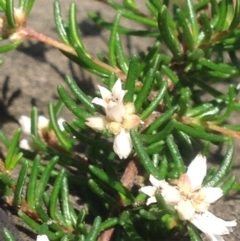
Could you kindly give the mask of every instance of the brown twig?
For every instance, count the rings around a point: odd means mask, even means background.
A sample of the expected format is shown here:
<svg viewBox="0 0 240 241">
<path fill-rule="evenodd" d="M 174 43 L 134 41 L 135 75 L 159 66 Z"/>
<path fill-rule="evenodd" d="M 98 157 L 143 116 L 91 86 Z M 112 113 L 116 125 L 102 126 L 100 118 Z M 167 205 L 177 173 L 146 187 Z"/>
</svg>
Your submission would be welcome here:
<svg viewBox="0 0 240 241">
<path fill-rule="evenodd" d="M 199 120 L 195 118 L 189 117 L 184 117 L 178 118 L 177 116 L 176 120 L 177 119 L 181 122 L 185 124 L 195 124 L 206 127 L 207 129 L 218 132 L 222 134 L 223 134 L 236 138 L 240 139 L 240 132 L 235 131 L 227 129 L 227 128 L 216 125 L 214 122 L 210 121 L 208 121 L 204 122 Z"/>
<path fill-rule="evenodd" d="M 25 27 L 25 28 L 20 29 L 18 33 L 19 35 L 24 36 L 25 39 L 34 39 L 36 40 L 44 43 L 58 49 L 62 51 L 70 54 L 74 56 L 78 56 L 74 48 L 65 44 L 55 40 L 42 34 L 35 31 L 29 28 Z M 90 59 L 96 64 L 101 67 L 114 73 L 122 80 L 126 80 L 126 76 L 120 69 L 116 68 L 114 68 L 111 66 L 88 54 L 85 55 Z"/>
</svg>

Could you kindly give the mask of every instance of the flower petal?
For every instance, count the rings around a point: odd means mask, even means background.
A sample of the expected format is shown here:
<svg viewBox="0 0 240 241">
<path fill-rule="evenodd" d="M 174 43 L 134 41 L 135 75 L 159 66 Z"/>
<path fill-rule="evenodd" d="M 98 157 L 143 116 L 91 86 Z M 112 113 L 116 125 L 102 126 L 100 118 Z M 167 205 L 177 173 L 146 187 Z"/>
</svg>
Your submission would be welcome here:
<svg viewBox="0 0 240 241">
<path fill-rule="evenodd" d="M 49 241 L 48 237 L 46 236 L 48 235 L 37 235 L 37 237 L 36 241 Z"/>
<path fill-rule="evenodd" d="M 206 157 L 201 154 L 198 154 L 188 167 L 187 174 L 189 177 L 192 189 L 192 191 L 193 191 L 201 187 L 202 183 L 203 180 L 206 175 L 207 171 Z"/>
<path fill-rule="evenodd" d="M 231 227 L 235 227 L 237 224 L 235 220 L 233 221 L 225 221 L 217 217 L 210 212 L 208 211 L 201 214 L 195 213 L 195 214 L 192 220 L 190 220 L 195 226 L 203 232 L 208 234 L 219 235 L 229 234 L 231 231 Z"/>
<path fill-rule="evenodd" d="M 155 195 L 157 188 L 153 186 L 145 186 L 139 189 L 139 191 L 140 191 L 147 195 L 151 197 Z"/>
<path fill-rule="evenodd" d="M 129 130 L 138 126 L 141 121 L 140 117 L 138 115 L 132 114 L 130 115 L 125 115 L 123 121 L 123 125 L 124 129 L 125 129 Z"/>
<path fill-rule="evenodd" d="M 170 185 L 168 185 L 168 186 L 162 189 L 161 193 L 166 203 L 171 205 L 175 205 L 181 200 L 181 196 L 179 191 L 174 187 Z"/>
<path fill-rule="evenodd" d="M 96 131 L 102 131 L 106 129 L 106 126 L 108 122 L 105 116 L 101 115 L 97 115 L 87 118 L 85 124 L 91 128 L 92 129 Z"/>
<path fill-rule="evenodd" d="M 214 241 L 224 241 L 223 237 L 218 235 L 214 235 L 210 233 L 208 234 L 207 232 L 206 235 L 209 239 L 209 240 Z"/>
<path fill-rule="evenodd" d="M 167 204 L 174 205 L 178 203 L 181 199 L 180 193 L 176 187 L 170 185 L 164 180 L 160 180 L 156 179 L 153 175 L 150 175 L 149 179 L 153 186 L 155 186 L 161 193 L 164 199 Z"/>
<path fill-rule="evenodd" d="M 28 141 L 29 140 L 24 139 L 20 140 L 19 145 L 19 147 L 25 150 L 32 151 L 32 150 L 31 146 Z"/>
<path fill-rule="evenodd" d="M 195 213 L 195 209 L 192 204 L 190 200 L 181 200 L 176 206 L 177 211 L 180 219 L 183 220 L 191 220 L 193 217 Z"/>
<path fill-rule="evenodd" d="M 147 200 L 146 204 L 147 206 L 153 203 L 156 203 L 157 201 L 155 197 L 149 197 Z"/>
<path fill-rule="evenodd" d="M 97 105 L 101 106 L 106 109 L 107 107 L 107 102 L 104 100 L 100 98 L 96 97 L 92 100 L 92 103 Z"/>
<path fill-rule="evenodd" d="M 65 119 L 61 118 L 60 118 L 57 120 L 60 130 L 63 131 L 65 130 L 63 124 L 65 121 Z"/>
<path fill-rule="evenodd" d="M 125 110 L 123 105 L 117 104 L 116 104 L 111 107 L 112 108 L 107 107 L 106 110 L 106 116 L 111 120 L 117 122 L 122 122 L 124 114 L 125 114 Z"/>
<path fill-rule="evenodd" d="M 30 118 L 24 115 L 22 115 L 21 117 L 20 115 L 19 121 L 18 119 L 20 125 L 23 132 L 24 133 L 30 135 L 31 133 L 31 122 Z"/>
<path fill-rule="evenodd" d="M 121 104 L 123 103 L 123 99 L 127 91 L 122 89 L 122 84 L 120 79 L 118 79 L 115 83 L 112 89 L 112 94 L 115 102 L 116 100 L 117 102 L 117 103 Z"/>
<path fill-rule="evenodd" d="M 120 133 L 116 135 L 114 139 L 114 143 L 113 147 L 114 151 L 119 157 L 120 159 L 125 158 L 123 159 L 127 158 L 130 153 L 132 149 L 132 142 L 130 137 L 130 133 L 129 132 L 122 129 Z"/>
<path fill-rule="evenodd" d="M 208 203 L 213 203 L 217 201 L 217 200 L 223 196 L 223 192 L 222 189 L 217 187 L 218 188 L 212 187 L 203 187 L 201 190 L 205 195 L 206 196 L 205 199 Z"/>
<path fill-rule="evenodd" d="M 159 180 L 157 179 L 152 175 L 150 173 L 149 180 L 153 186 L 157 187 L 158 188 L 162 187 L 164 185 L 168 185 L 168 183 L 164 180 Z"/>
<path fill-rule="evenodd" d="M 49 119 L 47 119 L 44 115 L 43 117 L 42 115 L 38 117 L 38 128 L 39 130 L 43 129 L 48 128 L 49 123 Z"/>
<path fill-rule="evenodd" d="M 98 86 L 102 99 L 107 102 L 112 98 L 112 93 L 106 88 L 102 86 L 98 85 Z"/>
</svg>

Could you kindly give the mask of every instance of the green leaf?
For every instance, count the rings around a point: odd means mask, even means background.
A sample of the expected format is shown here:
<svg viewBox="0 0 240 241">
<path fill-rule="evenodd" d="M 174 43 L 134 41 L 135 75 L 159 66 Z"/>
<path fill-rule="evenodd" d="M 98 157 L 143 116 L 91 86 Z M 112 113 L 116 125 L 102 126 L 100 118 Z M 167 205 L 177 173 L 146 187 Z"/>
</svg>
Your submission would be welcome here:
<svg viewBox="0 0 240 241">
<path fill-rule="evenodd" d="M 22 156 L 18 156 L 18 158 L 15 158 L 14 155 L 15 155 L 17 150 L 18 150 L 18 146 L 19 140 L 21 133 L 21 129 L 18 129 L 15 133 L 13 138 L 11 142 L 10 149 L 9 147 L 8 153 L 5 160 L 5 168 L 10 171 L 14 168 L 18 161 L 21 157 Z"/>
<path fill-rule="evenodd" d="M 125 89 L 128 91 L 124 97 L 124 100 L 127 102 L 132 102 L 133 100 L 135 88 L 135 83 L 139 75 L 139 61 L 137 56 L 135 55 L 133 55 L 130 61 L 128 73 L 125 85 Z"/>
<path fill-rule="evenodd" d="M 10 29 L 14 29 L 16 26 L 17 25 L 15 20 L 14 11 L 14 1 L 12 0 L 7 0 L 6 3 L 6 14 L 8 25 L 8 26 Z"/>
<path fill-rule="evenodd" d="M 129 240 L 134 241 L 144 241 L 137 233 L 130 217 L 130 213 L 126 211 L 122 212 L 122 213 L 120 217 L 120 225 L 123 226 L 123 227 L 127 234 L 129 238 Z"/>
<path fill-rule="evenodd" d="M 111 218 L 107 220 L 103 222 L 102 222 L 99 229 L 101 230 L 99 231 L 103 231 L 111 228 L 119 224 L 119 218 Z"/>
<path fill-rule="evenodd" d="M 14 204 L 18 207 L 20 207 L 22 202 L 22 195 L 23 197 L 22 193 L 24 184 L 26 180 L 28 169 L 29 165 L 27 161 L 24 161 L 22 165 L 22 166 L 17 182 L 14 194 Z"/>
<path fill-rule="evenodd" d="M 153 38 L 159 37 L 159 32 L 151 29 L 151 31 L 147 30 L 139 30 L 131 29 L 120 26 L 118 26 L 118 33 L 125 34 L 125 35 L 129 35 L 145 37 L 155 37 Z M 88 17 L 98 25 L 102 28 L 108 29 L 111 30 L 113 29 L 113 23 L 111 22 L 107 22 L 105 21 L 95 13 L 91 12 L 89 14 L 88 12 Z"/>
<path fill-rule="evenodd" d="M 25 12 L 26 5 L 28 0 L 19 0 L 19 8 L 24 9 Z"/>
<path fill-rule="evenodd" d="M 89 185 L 93 192 L 95 193 L 105 201 L 105 202 L 110 204 L 111 206 L 115 207 L 119 206 L 118 205 L 117 201 L 105 192 L 104 191 L 104 190 L 100 188 L 98 184 L 92 179 L 91 178 L 88 182 Z"/>
<path fill-rule="evenodd" d="M 145 169 L 146 171 L 149 175 L 151 174 L 157 178 L 159 179 L 160 178 L 159 173 L 155 166 L 154 166 L 152 161 L 145 150 L 137 133 L 136 130 L 131 130 L 130 133 L 134 148 L 136 152 L 137 153 L 141 163 Z"/>
<path fill-rule="evenodd" d="M 155 70 L 154 69 L 150 69 L 146 76 L 141 89 L 137 96 L 137 97 L 134 103 L 136 110 L 136 112 L 140 111 L 145 101 L 146 100 L 150 90 L 151 90 L 152 82 L 153 84 L 155 74 Z"/>
<path fill-rule="evenodd" d="M 160 127 L 167 121 L 171 119 L 171 118 L 178 109 L 178 107 L 176 106 L 172 108 L 167 110 L 166 112 L 162 114 L 153 122 L 151 124 L 146 130 L 145 132 L 146 134 L 150 134 L 154 131 L 158 129 Z"/>
<path fill-rule="evenodd" d="M 166 203 L 161 193 L 162 192 L 157 191 L 156 194 L 156 196 L 157 204 L 160 209 L 161 210 L 165 213 L 169 214 L 174 215 L 176 211 L 173 209 L 175 208 L 173 208 Z"/>
<path fill-rule="evenodd" d="M 26 224 L 37 233 L 39 233 L 41 230 L 42 225 L 39 224 L 33 220 L 27 215 L 21 211 L 19 211 L 18 214 L 18 216 L 22 219 L 25 224 Z M 64 232 L 62 231 L 58 231 L 60 232 L 55 233 L 48 231 L 46 233 L 47 237 L 48 235 L 49 240 L 53 240 L 53 241 L 60 237 L 64 235 Z"/>
<path fill-rule="evenodd" d="M 78 86 L 75 80 L 69 76 L 67 74 L 65 80 L 72 92 L 75 96 L 84 106 L 89 113 L 92 114 L 95 112 L 95 108 L 93 104 L 92 103 L 92 99 L 83 92 Z"/>
<path fill-rule="evenodd" d="M 53 189 L 51 193 L 49 204 L 49 209 L 52 219 L 56 221 L 60 222 L 60 224 L 66 224 L 65 221 L 67 220 L 65 220 L 60 212 L 57 203 L 58 205 L 58 200 L 62 184 L 63 179 L 65 175 L 65 171 L 66 170 L 62 169 L 57 177 L 53 186 Z"/>
<path fill-rule="evenodd" d="M 158 9 L 154 6 L 156 5 L 152 4 L 149 0 L 148 2 L 147 0 L 146 5 L 148 9 L 155 18 L 157 19 L 158 15 Z"/>
<path fill-rule="evenodd" d="M 53 157 L 49 162 L 45 170 L 42 175 L 40 181 L 39 179 L 38 187 L 35 198 L 37 199 L 34 199 L 40 203 L 41 199 L 42 201 L 44 191 L 48 182 L 49 178 L 54 167 L 57 162 L 58 162 L 59 158 L 60 157 Z"/>
<path fill-rule="evenodd" d="M 182 48 L 176 36 L 175 37 L 175 33 L 171 28 L 169 24 L 169 20 L 170 16 L 169 16 L 167 7 L 163 5 L 158 17 L 158 25 L 161 36 L 173 55 L 174 59 L 179 60 L 183 59 L 182 58 Z"/>
<path fill-rule="evenodd" d="M 63 178 L 61 183 L 61 202 L 62 212 L 64 220 L 65 223 L 67 227 L 72 227 L 73 225 L 73 211 L 70 202 L 69 197 L 70 197 L 69 193 L 68 182 L 66 175 L 63 175 Z"/>
<path fill-rule="evenodd" d="M 54 3 L 54 18 L 57 31 L 63 43 L 67 45 L 70 45 L 68 38 L 68 35 L 67 35 L 65 23 L 62 18 L 61 13 L 61 8 L 60 4 L 58 0 L 55 0 Z"/>
<path fill-rule="evenodd" d="M 53 129 L 61 145 L 69 152 L 72 147 L 71 143 L 69 142 L 69 138 L 67 138 L 62 130 L 61 130 L 55 115 L 54 111 L 54 107 L 52 103 L 49 103 L 49 112 L 50 122 Z"/>
<path fill-rule="evenodd" d="M 150 212 L 143 209 L 142 208 L 139 212 L 140 215 L 144 218 L 148 220 L 156 220 L 158 219 L 154 216 L 156 215 L 154 215 Z"/>
<path fill-rule="evenodd" d="M 161 160 L 159 167 L 159 180 L 164 180 L 166 178 L 168 170 L 168 162 L 166 157 L 165 154 Z"/>
<path fill-rule="evenodd" d="M 90 117 L 90 114 L 89 114 L 78 106 L 71 98 L 67 92 L 62 85 L 58 85 L 57 89 L 59 94 L 59 95 L 66 106 L 74 115 L 80 119 L 85 121 L 87 117 Z"/>
<path fill-rule="evenodd" d="M 16 241 L 15 237 L 14 236 L 8 229 L 4 227 L 3 230 L 3 234 L 5 241 Z"/>
<path fill-rule="evenodd" d="M 175 122 L 176 121 L 172 120 L 163 128 L 163 130 L 155 134 L 143 135 L 140 136 L 141 141 L 148 144 L 158 141 L 163 140 L 172 132 L 175 127 Z"/>
<path fill-rule="evenodd" d="M 5 134 L 1 131 L 0 132 L 0 139 L 1 141 L 5 146 L 6 147 L 9 149 L 9 147 L 11 144 L 10 140 L 9 140 Z"/>
<path fill-rule="evenodd" d="M 161 86 L 159 92 L 156 97 L 148 106 L 141 115 L 141 120 L 145 120 L 155 109 L 160 103 L 164 96 L 167 90 L 167 85 L 168 85 L 166 81 L 162 81 Z"/>
<path fill-rule="evenodd" d="M 69 33 L 71 41 L 72 44 L 79 57 L 87 67 L 102 74 L 103 77 L 109 76 L 111 72 L 107 69 L 97 64 L 93 61 L 92 60 L 86 52 L 86 51 L 83 45 L 81 38 L 79 34 L 77 23 L 76 14 L 76 4 L 74 3 L 72 3 L 70 8 L 69 15 Z"/>
<path fill-rule="evenodd" d="M 236 95 L 235 93 L 235 89 L 233 85 L 230 85 L 229 88 L 229 94 L 228 92 L 229 97 L 229 101 L 226 112 L 221 116 L 219 116 L 217 120 L 216 119 L 215 124 L 217 124 L 217 125 L 227 120 L 228 118 L 232 113 L 234 108 L 234 104 Z"/>
<path fill-rule="evenodd" d="M 185 173 L 186 172 L 186 168 L 184 164 L 184 162 L 182 158 L 178 148 L 176 144 L 172 135 L 169 135 L 166 140 L 167 145 L 170 151 L 172 158 L 173 158 L 175 167 L 178 173 L 179 178 L 183 173 Z"/>
<path fill-rule="evenodd" d="M 226 154 L 223 161 L 222 162 L 219 168 L 210 180 L 205 186 L 208 187 L 213 187 L 217 186 L 220 181 L 225 177 L 230 170 L 232 164 L 233 158 L 234 148 L 232 140 L 231 140 L 229 144 L 229 146 Z"/>
<path fill-rule="evenodd" d="M 118 64 L 123 72 L 126 74 L 128 72 L 129 62 L 127 58 L 124 53 L 120 36 L 117 32 L 116 34 L 116 38 L 115 40 L 116 42 L 115 47 L 116 57 Z"/>
<path fill-rule="evenodd" d="M 31 169 L 31 173 L 29 179 L 27 190 L 27 202 L 29 206 L 30 209 L 35 210 L 35 195 L 37 188 L 37 180 L 40 162 L 40 156 L 38 155 L 37 154 L 34 160 L 33 165 Z"/>
<path fill-rule="evenodd" d="M 118 12 L 114 20 L 113 25 L 113 29 L 112 29 L 109 41 L 109 61 L 111 66 L 116 67 L 116 55 L 115 51 L 116 47 L 116 35 L 118 31 L 118 27 L 121 19 L 122 13 L 120 12 Z"/>
<path fill-rule="evenodd" d="M 27 16 L 29 15 L 35 2 L 35 0 L 28 0 L 26 7 L 25 12 Z"/>
<path fill-rule="evenodd" d="M 33 107 L 31 113 L 31 132 L 32 134 L 40 139 L 39 137 L 38 128 L 38 111 L 36 107 Z"/>
<path fill-rule="evenodd" d="M 228 0 L 223 0 L 218 4 L 220 5 L 219 10 L 218 19 L 215 26 L 215 31 L 220 32 L 218 31 L 223 31 L 225 24 L 224 24 L 226 21 L 227 14 L 228 8 Z"/>
<path fill-rule="evenodd" d="M 89 170 L 96 176 L 101 180 L 117 191 L 122 194 L 130 200 L 133 201 L 133 198 L 131 193 L 123 186 L 119 180 L 114 179 L 110 178 L 110 176 L 102 170 L 97 167 L 93 166 L 94 165 L 89 165 Z"/>
<path fill-rule="evenodd" d="M 5 13 L 6 11 L 6 1 L 4 0 L 0 0 L 0 6 Z"/>
<path fill-rule="evenodd" d="M 191 239 L 191 241 L 203 241 L 201 237 L 198 232 L 198 231 L 194 225 L 189 222 L 188 223 L 187 227 L 188 229 L 188 233 Z"/>
<path fill-rule="evenodd" d="M 93 241 L 97 240 L 98 235 L 100 231 L 101 219 L 101 217 L 97 216 L 99 217 L 96 217 L 91 228 L 91 229 L 86 237 L 85 241 Z"/>
<path fill-rule="evenodd" d="M 128 10 L 123 7 L 122 7 L 111 0 L 109 0 L 107 1 L 109 5 L 118 11 L 121 11 L 123 16 L 127 18 L 143 24 L 150 27 L 157 28 L 157 24 L 156 21 L 153 20 L 144 16 L 136 14 L 131 11 Z"/>
<path fill-rule="evenodd" d="M 230 31 L 234 31 L 238 26 L 240 22 L 240 0 L 236 0 L 235 2 L 236 2 L 234 14 L 234 16 L 230 25 L 229 28 Z"/>
<path fill-rule="evenodd" d="M 123 6 L 128 9 L 133 10 L 133 11 L 137 9 L 137 6 L 134 0 L 123 0 Z"/>
<path fill-rule="evenodd" d="M 201 12 L 200 15 L 202 23 L 202 30 L 204 34 L 204 36 L 203 41 L 206 42 L 210 40 L 212 35 L 212 29 L 211 24 L 208 18 L 206 13 L 205 12 Z"/>
<path fill-rule="evenodd" d="M 199 29 L 197 18 L 194 7 L 193 2 L 193 0 L 186 0 L 187 6 L 187 11 L 191 26 L 191 30 L 193 38 L 195 44 L 197 44 L 198 41 Z"/>
<path fill-rule="evenodd" d="M 191 31 L 190 31 L 186 17 L 182 11 L 181 9 L 177 9 L 177 13 L 178 21 L 182 29 L 185 40 L 186 38 L 187 47 L 188 45 L 188 50 L 193 51 L 195 46 L 194 45 L 194 41 Z"/>
<path fill-rule="evenodd" d="M 228 193 L 236 183 L 236 178 L 234 175 L 228 178 L 228 179 L 221 187 L 222 190 L 224 195 L 227 195 Z"/>
<path fill-rule="evenodd" d="M 223 142 L 228 140 L 228 137 L 219 135 L 217 135 L 205 132 L 206 131 L 200 131 L 195 128 L 191 127 L 181 123 L 174 120 L 174 127 L 180 131 L 184 132 L 185 133 L 190 136 L 201 139 L 208 141 L 215 142 Z"/>
</svg>

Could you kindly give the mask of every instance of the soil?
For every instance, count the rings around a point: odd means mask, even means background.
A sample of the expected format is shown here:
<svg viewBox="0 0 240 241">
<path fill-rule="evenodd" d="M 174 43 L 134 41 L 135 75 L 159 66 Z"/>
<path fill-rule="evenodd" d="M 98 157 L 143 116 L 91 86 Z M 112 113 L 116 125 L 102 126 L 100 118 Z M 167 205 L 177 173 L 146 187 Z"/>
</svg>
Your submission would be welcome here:
<svg viewBox="0 0 240 241">
<path fill-rule="evenodd" d="M 48 114 L 47 108 L 50 101 L 56 102 L 58 95 L 56 89 L 57 85 L 61 84 L 65 85 L 64 80 L 66 74 L 72 76 L 87 93 L 91 93 L 99 79 L 73 64 L 68 61 L 59 51 L 36 41 L 30 40 L 23 43 L 17 50 L 2 54 L 1 58 L 5 61 L 1 68 L 0 85 L 0 89 L 2 96 L 0 96 L 0 126 L 5 134 L 11 138 L 18 127 L 18 119 L 21 115 L 25 115 L 29 116 L 33 105 L 38 106 L 39 112 L 47 116 Z M 109 21 L 113 21 L 116 12 L 106 5 L 102 3 L 92 0 L 86 0 L 84 1 L 77 1 L 77 15 L 79 26 L 85 47 L 91 54 L 95 56 L 100 53 L 107 55 L 109 32 L 98 27 L 86 16 L 89 11 L 97 13 L 105 17 Z M 53 1 L 45 0 L 36 0 L 35 4 L 28 20 L 28 26 L 37 31 L 55 39 L 59 39 L 55 28 L 53 16 Z M 218 201 L 213 207 L 214 214 L 226 220 L 240 219 L 240 194 L 232 193 L 231 195 Z M 35 240 L 36 234 L 32 233 L 14 214 L 13 210 L 2 203 L 0 207 L 7 212 L 8 218 L 4 216 L 0 208 L 0 240 L 3 240 L 2 233 L 2 229 L 6 222 L 10 222 L 14 223 L 20 231 L 19 240 Z M 125 38 L 124 42 L 128 55 L 138 54 L 152 44 L 152 40 L 147 38 L 140 41 L 135 38 Z M 234 172 L 237 178 L 240 182 L 240 161 L 237 154 L 240 150 L 239 141 L 236 141 Z M 237 226 L 232 234 L 224 237 L 225 241 L 235 241 L 240 240 L 240 226 Z M 67 19 L 70 0 L 61 0 L 63 16 Z M 71 119 L 71 116 L 67 110 L 63 110 L 62 116 L 66 119 Z M 239 114 L 235 114 L 230 121 L 237 124 L 239 120 Z M 144 0 L 139 3 L 144 11 L 146 10 L 144 6 Z M 219 163 L 219 160 L 208 160 L 213 163 Z M 139 27 L 138 25 L 131 22 L 131 26 Z M 226 88 L 223 84 L 219 89 Z M 179 236 L 176 240 L 180 240 Z"/>
</svg>

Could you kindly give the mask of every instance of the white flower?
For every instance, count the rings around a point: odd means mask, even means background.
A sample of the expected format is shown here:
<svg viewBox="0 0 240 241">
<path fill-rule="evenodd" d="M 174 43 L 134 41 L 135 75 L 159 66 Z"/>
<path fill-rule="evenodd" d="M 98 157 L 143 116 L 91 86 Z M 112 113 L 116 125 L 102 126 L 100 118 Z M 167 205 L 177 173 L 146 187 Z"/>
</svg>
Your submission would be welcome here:
<svg viewBox="0 0 240 241">
<path fill-rule="evenodd" d="M 38 132 L 41 137 L 46 133 L 48 132 L 49 124 L 49 119 L 48 119 L 44 116 L 40 115 L 39 117 L 38 115 L 38 120 L 37 124 Z M 24 134 L 29 135 L 31 135 L 31 119 L 27 116 L 24 115 L 20 116 L 19 120 L 18 120 L 22 130 Z M 27 140 L 28 139 L 22 139 L 19 144 L 19 145 L 22 149 L 29 150 L 33 150 L 33 144 L 32 142 Z M 65 121 L 63 118 L 59 118 L 58 121 L 59 128 L 63 131 L 64 130 L 63 123 Z"/>
<path fill-rule="evenodd" d="M 119 157 L 121 160 L 122 158 L 126 159 L 131 152 L 133 145 L 132 147 L 132 143 L 129 131 L 124 130 L 126 129 L 121 129 L 120 133 L 115 136 L 114 139 L 114 143 L 113 147 L 114 151 Z"/>
<path fill-rule="evenodd" d="M 129 130 L 138 126 L 141 121 L 139 117 L 135 113 L 135 108 L 133 103 L 128 103 L 124 104 L 123 99 L 127 91 L 122 89 L 122 84 L 119 78 L 114 85 L 111 92 L 103 86 L 99 86 L 100 93 L 102 98 L 94 98 L 92 103 L 99 105 L 103 107 L 105 112 L 105 116 L 97 114 L 97 115 L 87 118 L 86 125 L 96 131 L 102 131 L 106 129 L 111 133 L 115 135 L 114 140 L 113 148 L 115 153 L 121 158 L 127 158 L 131 152 L 133 145 L 130 136 Z"/>
<path fill-rule="evenodd" d="M 163 180 L 158 180 L 151 175 L 150 176 L 150 181 L 153 186 L 143 187 L 139 190 L 149 196 L 146 204 L 148 205 L 156 202 L 155 194 L 158 190 L 162 195 L 166 203 L 175 207 L 176 210 L 180 219 L 188 221 L 192 223 L 199 229 L 206 234 L 211 241 L 224 241 L 222 235 L 229 234 L 232 230 L 231 228 L 237 225 L 236 221 L 225 221 L 219 218 L 218 218 L 208 211 L 209 206 L 223 196 L 222 188 L 214 187 L 202 187 L 203 180 L 207 172 L 206 157 L 199 154 L 190 164 L 186 173 L 181 176 L 177 186 L 172 186 Z"/>
<path fill-rule="evenodd" d="M 156 191 L 160 191 L 165 201 L 169 204 L 174 205 L 179 202 L 181 197 L 179 191 L 174 187 L 170 185 L 164 180 L 159 180 L 154 177 L 151 174 L 149 179 L 151 183 L 154 186 L 147 186 L 140 188 L 140 191 L 144 193 L 149 196 L 149 197 L 146 203 L 148 205 L 152 203 L 156 203 L 156 200 L 155 195 Z"/>
<path fill-rule="evenodd" d="M 207 210 L 206 212 L 202 213 L 196 213 L 191 221 L 194 225 L 204 233 L 206 234 L 208 238 L 212 241 L 224 241 L 222 235 L 228 234 L 234 230 L 231 229 L 237 225 L 237 224 L 235 220 L 231 221 L 225 221 L 217 217 Z"/>
<path fill-rule="evenodd" d="M 20 148 L 30 151 L 34 148 L 31 147 L 32 144 L 26 139 L 22 139 L 21 141 L 20 139 L 19 146 Z"/>
<path fill-rule="evenodd" d="M 106 129 L 106 125 L 108 124 L 108 121 L 106 117 L 102 115 L 97 115 L 90 117 L 86 120 L 85 124 L 91 128 L 96 131 L 100 131 L 100 132 Z"/>
<path fill-rule="evenodd" d="M 37 235 L 37 237 L 36 241 L 49 241 L 48 237 L 46 236 L 48 235 Z"/>
<path fill-rule="evenodd" d="M 114 85 L 111 93 L 107 88 L 100 86 L 98 86 L 102 98 L 97 98 L 97 97 L 93 99 L 92 103 L 102 106 L 105 110 L 106 109 L 115 105 L 123 104 L 123 99 L 127 91 L 123 90 L 122 88 L 122 84 L 120 79 L 118 79 Z"/>
<path fill-rule="evenodd" d="M 28 135 L 32 134 L 31 133 L 31 120 L 28 116 L 22 115 L 21 117 L 20 115 L 19 121 L 18 119 L 20 125 L 23 132 L 24 133 Z M 42 116 L 39 116 L 38 119 L 38 123 L 37 123 L 39 131 L 40 130 L 47 128 L 48 128 L 49 122 L 49 121 L 46 117 Z"/>
</svg>

